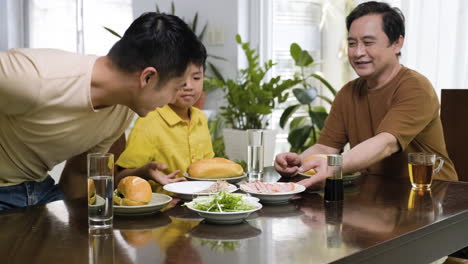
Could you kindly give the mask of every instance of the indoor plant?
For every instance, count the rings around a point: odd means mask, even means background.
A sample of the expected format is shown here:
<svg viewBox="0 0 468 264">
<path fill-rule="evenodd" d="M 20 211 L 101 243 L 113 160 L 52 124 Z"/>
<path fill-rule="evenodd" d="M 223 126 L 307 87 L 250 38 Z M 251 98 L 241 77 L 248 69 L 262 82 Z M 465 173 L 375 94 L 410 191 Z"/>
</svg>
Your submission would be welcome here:
<svg viewBox="0 0 468 264">
<path fill-rule="evenodd" d="M 274 64 L 270 60 L 260 66 L 258 53 L 255 49 L 251 48 L 249 42 L 242 42 L 240 35 L 236 35 L 236 40 L 243 50 L 246 56 L 248 64 L 246 68 L 241 70 L 237 79 L 219 80 L 221 86 L 225 93 L 227 105 L 220 107 L 222 117 L 223 117 L 227 126 L 232 128 L 223 130 L 226 154 L 229 158 L 237 160 L 246 160 L 247 142 L 246 129 L 266 129 L 268 126 L 268 118 L 277 104 L 285 102 L 289 94 L 285 91 L 300 82 L 300 80 L 294 79 L 281 80 L 280 76 L 268 79 L 264 77 Z M 271 165 L 273 159 L 274 145 L 276 132 L 267 130 L 264 135 L 265 149 L 265 165 Z"/>
<path fill-rule="evenodd" d="M 312 73 L 307 73 L 314 64 L 314 60 L 308 51 L 304 50 L 297 44 L 293 43 L 290 47 L 290 53 L 295 63 L 301 70 L 295 74 L 302 87 L 293 89 L 293 93 L 299 103 L 288 107 L 284 111 L 280 119 L 280 127 L 284 128 L 289 120 L 289 125 L 290 131 L 288 137 L 288 141 L 291 145 L 290 151 L 295 152 L 301 152 L 316 143 L 325 120 L 328 115 L 325 106 L 313 106 L 312 104 L 316 98 L 320 98 L 324 101 L 331 105 L 333 100 L 326 96 L 319 94 L 317 88 L 313 86 L 312 81 L 317 80 L 330 91 L 334 97 L 337 91 L 320 75 L 316 72 Z M 308 114 L 293 117 L 293 114 L 300 109 L 304 110 Z"/>
</svg>

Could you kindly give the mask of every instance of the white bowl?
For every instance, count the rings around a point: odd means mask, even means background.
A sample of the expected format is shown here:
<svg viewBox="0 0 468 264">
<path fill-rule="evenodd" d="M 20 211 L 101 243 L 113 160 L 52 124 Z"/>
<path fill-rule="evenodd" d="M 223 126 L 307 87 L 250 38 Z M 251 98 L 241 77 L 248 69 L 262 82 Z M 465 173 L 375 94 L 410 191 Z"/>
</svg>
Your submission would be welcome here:
<svg viewBox="0 0 468 264">
<path fill-rule="evenodd" d="M 269 193 L 254 192 L 249 190 L 245 188 L 244 184 L 240 184 L 240 189 L 245 192 L 250 194 L 251 195 L 260 199 L 260 202 L 267 204 L 278 204 L 287 203 L 289 199 L 293 197 L 295 195 L 302 192 L 306 189 L 304 186 L 299 184 L 293 183 L 295 187 L 294 191 L 289 192 Z M 277 182 L 274 184 L 288 184 L 290 183 L 285 183 Z"/>
<path fill-rule="evenodd" d="M 210 181 L 187 181 L 185 182 L 180 182 L 172 183 L 164 185 L 163 189 L 170 192 L 174 193 L 178 198 L 185 200 L 191 200 L 197 196 L 215 194 L 213 193 L 207 193 L 205 192 L 201 193 L 199 192 L 208 188 L 216 182 Z M 234 184 L 228 184 L 229 190 L 226 192 L 233 192 L 238 189 Z"/>
<path fill-rule="evenodd" d="M 252 213 L 261 209 L 263 205 L 257 202 L 253 199 L 247 196 L 243 197 L 248 201 L 248 203 L 255 206 L 255 208 L 250 210 L 245 211 L 233 212 L 209 212 L 200 210 L 194 208 L 192 202 L 186 203 L 185 204 L 189 209 L 195 211 L 209 223 L 222 224 L 233 224 L 242 223 L 244 219 L 245 219 Z"/>
</svg>

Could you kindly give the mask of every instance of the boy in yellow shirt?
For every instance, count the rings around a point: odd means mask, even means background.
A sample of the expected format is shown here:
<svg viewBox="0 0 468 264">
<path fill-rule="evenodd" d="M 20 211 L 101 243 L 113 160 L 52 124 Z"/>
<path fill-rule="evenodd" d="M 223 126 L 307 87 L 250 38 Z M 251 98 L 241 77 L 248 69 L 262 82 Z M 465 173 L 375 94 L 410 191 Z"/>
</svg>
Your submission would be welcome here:
<svg viewBox="0 0 468 264">
<path fill-rule="evenodd" d="M 157 182 L 156 186 L 152 184 L 153 192 L 164 192 L 161 185 L 186 180 L 181 175 L 186 172 L 191 163 L 198 160 L 213 158 L 214 154 L 206 116 L 202 111 L 192 106 L 200 98 L 203 86 L 204 66 L 192 64 L 188 67 L 190 75 L 183 90 L 179 91 L 173 102 L 151 112 L 145 118 L 138 118 L 129 136 L 126 148 L 119 158 L 116 163 L 121 169 L 115 178 L 117 183 L 125 176 L 134 175 Z"/>
</svg>

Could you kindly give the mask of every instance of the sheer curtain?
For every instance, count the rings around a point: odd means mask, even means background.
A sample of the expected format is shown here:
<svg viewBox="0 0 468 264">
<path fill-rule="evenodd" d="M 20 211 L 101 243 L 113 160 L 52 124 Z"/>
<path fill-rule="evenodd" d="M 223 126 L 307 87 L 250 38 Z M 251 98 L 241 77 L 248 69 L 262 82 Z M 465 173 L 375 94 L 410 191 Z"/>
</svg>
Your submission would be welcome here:
<svg viewBox="0 0 468 264">
<path fill-rule="evenodd" d="M 452 0 L 448 1 L 436 0 L 413 0 L 411 1 L 401 1 L 401 8 L 406 18 L 406 37 L 404 47 L 402 53 L 402 63 L 408 67 L 416 70 L 426 76 L 432 83 L 440 98 L 440 90 L 449 88 L 454 89 L 468 89 L 468 31 L 467 27 L 468 23 L 468 1 L 462 0 Z"/>
</svg>

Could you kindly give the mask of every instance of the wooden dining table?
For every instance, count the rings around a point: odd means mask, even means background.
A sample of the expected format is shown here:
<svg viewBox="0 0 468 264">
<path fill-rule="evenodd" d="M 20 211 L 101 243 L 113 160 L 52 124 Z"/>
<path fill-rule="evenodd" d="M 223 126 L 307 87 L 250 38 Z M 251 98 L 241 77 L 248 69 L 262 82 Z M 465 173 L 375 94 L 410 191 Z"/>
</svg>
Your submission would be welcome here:
<svg viewBox="0 0 468 264">
<path fill-rule="evenodd" d="M 86 200 L 59 201 L 0 213 L 0 263 L 146 263 L 323 263 L 428 263 L 445 256 L 468 245 L 468 183 L 434 180 L 430 191 L 412 191 L 408 179 L 399 180 L 383 175 L 362 175 L 345 187 L 345 197 L 343 202 L 324 202 L 323 193 L 309 190 L 294 197 L 288 203 L 277 205 L 264 205 L 262 209 L 251 215 L 243 223 L 231 225 L 218 225 L 207 223 L 195 213 L 183 206 L 184 201 L 176 199 L 160 212 L 145 216 L 114 216 L 114 228 L 100 234 L 90 234 L 88 229 Z M 262 179 L 266 181 L 282 180 L 271 167 L 266 169 Z"/>
</svg>

